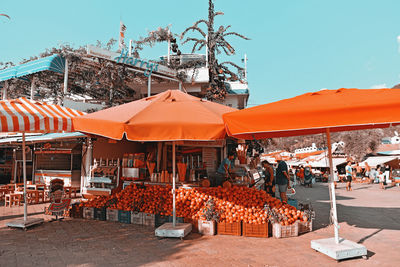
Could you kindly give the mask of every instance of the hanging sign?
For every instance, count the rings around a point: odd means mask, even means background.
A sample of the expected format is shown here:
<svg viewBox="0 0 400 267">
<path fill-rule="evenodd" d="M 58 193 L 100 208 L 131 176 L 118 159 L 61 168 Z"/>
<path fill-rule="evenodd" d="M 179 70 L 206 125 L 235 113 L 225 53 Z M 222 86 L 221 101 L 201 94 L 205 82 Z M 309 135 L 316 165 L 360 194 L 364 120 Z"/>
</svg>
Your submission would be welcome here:
<svg viewBox="0 0 400 267">
<path fill-rule="evenodd" d="M 165 66 L 161 65 L 157 63 L 142 59 L 133 57 L 128 55 L 128 50 L 122 49 L 120 53 L 117 53 L 93 46 L 89 45 L 87 47 L 87 53 L 90 55 L 106 59 L 131 66 L 139 69 L 143 71 L 145 76 L 148 77 L 154 72 L 174 77 L 176 77 L 177 73 L 176 71 Z"/>
</svg>

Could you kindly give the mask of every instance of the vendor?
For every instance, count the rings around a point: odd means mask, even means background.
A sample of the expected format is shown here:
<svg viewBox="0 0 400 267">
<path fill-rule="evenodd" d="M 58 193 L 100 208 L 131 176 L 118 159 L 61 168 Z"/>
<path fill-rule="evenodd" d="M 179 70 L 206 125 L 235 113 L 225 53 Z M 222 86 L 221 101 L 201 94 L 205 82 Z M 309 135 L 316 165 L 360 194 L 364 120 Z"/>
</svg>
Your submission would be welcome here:
<svg viewBox="0 0 400 267">
<path fill-rule="evenodd" d="M 217 170 L 217 174 L 215 182 L 215 186 L 217 186 L 222 185 L 223 181 L 227 179 L 229 176 L 229 174 L 233 172 L 233 167 L 234 153 L 230 152 L 228 155 L 228 157 L 223 160 Z"/>
<path fill-rule="evenodd" d="M 262 161 L 262 167 L 264 168 L 263 173 L 265 184 L 265 191 L 270 195 L 274 197 L 275 197 L 275 186 L 274 171 L 272 166 L 267 160 L 263 160 L 265 161 Z"/>
</svg>

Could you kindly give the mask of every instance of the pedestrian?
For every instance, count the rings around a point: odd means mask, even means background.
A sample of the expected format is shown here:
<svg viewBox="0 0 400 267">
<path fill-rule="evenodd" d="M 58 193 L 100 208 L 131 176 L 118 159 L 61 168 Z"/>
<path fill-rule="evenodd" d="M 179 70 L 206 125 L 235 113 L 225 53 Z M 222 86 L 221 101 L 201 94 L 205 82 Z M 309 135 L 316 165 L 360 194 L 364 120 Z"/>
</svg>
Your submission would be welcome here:
<svg viewBox="0 0 400 267">
<path fill-rule="evenodd" d="M 384 172 L 386 180 L 386 181 L 384 182 L 389 183 L 391 179 L 391 167 L 387 164 L 385 164 L 385 167 Z"/>
<path fill-rule="evenodd" d="M 262 161 L 262 167 L 264 168 L 263 172 L 265 184 L 265 191 L 270 195 L 273 197 L 275 197 L 275 186 L 274 171 L 272 166 L 267 160 L 263 160 L 265 161 Z"/>
<path fill-rule="evenodd" d="M 385 167 L 383 166 L 377 166 L 378 172 L 378 176 L 380 187 L 381 189 L 385 190 L 385 184 L 384 186 L 385 180 Z"/>
<path fill-rule="evenodd" d="M 351 168 L 351 163 L 349 160 L 346 167 L 345 166 L 346 174 L 346 190 L 348 191 L 352 191 L 351 186 L 352 179 L 353 173 L 352 166 Z"/>
<path fill-rule="evenodd" d="M 337 183 L 339 180 L 338 172 L 337 169 L 334 169 L 333 177 L 334 185 L 335 189 L 337 189 Z"/>
<path fill-rule="evenodd" d="M 286 162 L 282 160 L 281 154 L 276 157 L 276 161 L 278 162 L 278 165 L 276 169 L 276 183 L 278 186 L 279 191 L 281 200 L 283 204 L 284 203 L 287 204 L 287 197 L 286 192 L 289 187 L 290 190 L 290 180 L 288 172 L 288 168 Z"/>
<path fill-rule="evenodd" d="M 371 167 L 369 166 L 368 162 L 365 162 L 365 164 L 364 177 L 370 178 Z"/>
<path fill-rule="evenodd" d="M 311 188 L 312 186 L 312 177 L 313 179 L 311 165 L 310 165 L 307 160 L 307 165 L 305 165 L 304 170 L 304 185 L 307 187 Z"/>
<path fill-rule="evenodd" d="M 361 166 L 360 167 L 358 162 L 357 161 L 355 169 L 356 171 L 356 178 L 362 179 L 363 177 L 363 170 Z"/>
<path fill-rule="evenodd" d="M 302 165 L 299 165 L 298 173 L 297 177 L 298 176 L 300 180 L 300 184 L 304 185 L 304 169 Z"/>
</svg>

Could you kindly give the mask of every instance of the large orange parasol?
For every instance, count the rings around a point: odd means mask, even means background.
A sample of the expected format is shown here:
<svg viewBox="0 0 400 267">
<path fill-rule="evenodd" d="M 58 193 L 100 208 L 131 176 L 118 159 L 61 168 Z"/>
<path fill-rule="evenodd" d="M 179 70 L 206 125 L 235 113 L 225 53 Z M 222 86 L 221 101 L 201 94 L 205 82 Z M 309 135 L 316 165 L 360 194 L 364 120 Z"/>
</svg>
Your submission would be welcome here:
<svg viewBox="0 0 400 267">
<path fill-rule="evenodd" d="M 237 138 L 254 139 L 304 135 L 322 133 L 327 133 L 331 180 L 330 188 L 331 206 L 331 215 L 334 225 L 335 235 L 334 242 L 330 239 L 315 240 L 311 242 L 312 247 L 330 256 L 347 249 L 347 257 L 366 255 L 366 248 L 353 242 L 339 238 L 339 227 L 337 217 L 335 191 L 333 183 L 333 168 L 330 136 L 330 132 L 347 131 L 354 130 L 389 127 L 400 123 L 400 89 L 346 89 L 342 88 L 337 90 L 323 90 L 298 96 L 291 98 L 223 115 L 228 134 Z"/>
<path fill-rule="evenodd" d="M 324 133 L 328 127 L 331 132 L 366 129 L 373 128 L 383 128 L 400 122 L 400 89 L 342 89 L 336 90 L 323 90 L 311 93 L 307 93 L 299 96 L 230 113 L 223 116 L 229 134 L 236 137 L 245 139 L 293 136 Z"/>
<path fill-rule="evenodd" d="M 162 93 L 149 97 L 118 106 L 103 110 L 80 117 L 74 118 L 74 126 L 76 130 L 106 137 L 113 139 L 121 140 L 125 134 L 127 139 L 133 141 L 162 141 L 185 140 L 195 140 L 202 141 L 224 139 L 226 134 L 222 118 L 222 114 L 237 110 L 232 108 L 195 97 L 177 90 L 169 90 Z"/>
<path fill-rule="evenodd" d="M 128 140 L 135 141 L 172 141 L 173 167 L 173 226 L 175 227 L 176 218 L 175 205 L 175 141 L 190 140 L 205 141 L 223 139 L 226 137 L 226 133 L 222 116 L 225 113 L 235 111 L 235 109 L 219 104 L 208 101 L 192 96 L 177 90 L 169 90 L 159 94 L 129 103 L 90 114 L 74 119 L 73 123 L 76 130 L 83 132 L 102 136 L 119 140 L 125 135 Z"/>
</svg>

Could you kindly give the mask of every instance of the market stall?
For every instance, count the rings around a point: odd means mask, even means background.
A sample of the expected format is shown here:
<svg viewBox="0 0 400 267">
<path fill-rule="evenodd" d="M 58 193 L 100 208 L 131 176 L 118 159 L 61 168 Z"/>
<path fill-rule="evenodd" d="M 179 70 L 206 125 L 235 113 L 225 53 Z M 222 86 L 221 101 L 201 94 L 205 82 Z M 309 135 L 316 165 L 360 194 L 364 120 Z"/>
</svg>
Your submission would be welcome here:
<svg viewBox="0 0 400 267">
<path fill-rule="evenodd" d="M 171 142 L 172 150 L 172 177 L 169 175 L 168 170 L 164 169 L 160 179 L 165 182 L 165 178 L 172 182 L 173 220 L 172 228 L 160 230 L 170 233 L 177 233 L 187 235 L 187 230 L 186 225 L 176 226 L 176 219 L 175 205 L 176 173 L 176 143 L 182 141 L 200 141 L 223 140 L 226 135 L 221 116 L 224 113 L 235 110 L 225 106 L 200 99 L 175 90 L 169 90 L 161 94 L 90 114 L 74 121 L 74 126 L 80 131 L 87 133 L 103 136 L 116 140 L 121 140 L 125 136 L 127 140 L 141 142 Z M 167 159 L 167 152 L 164 148 L 163 158 Z M 102 127 L 99 127 L 101 121 Z"/>
</svg>

